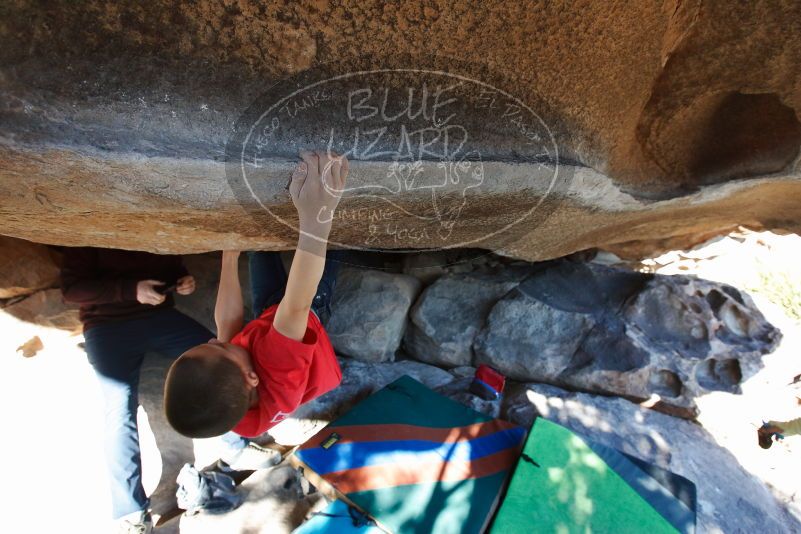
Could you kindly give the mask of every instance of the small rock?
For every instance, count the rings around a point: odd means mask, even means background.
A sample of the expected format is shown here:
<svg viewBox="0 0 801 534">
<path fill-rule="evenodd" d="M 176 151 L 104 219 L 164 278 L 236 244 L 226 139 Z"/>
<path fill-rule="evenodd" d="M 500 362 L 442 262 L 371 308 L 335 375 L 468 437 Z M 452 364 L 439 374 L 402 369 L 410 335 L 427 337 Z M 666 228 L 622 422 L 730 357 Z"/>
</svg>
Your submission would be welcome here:
<svg viewBox="0 0 801 534">
<path fill-rule="evenodd" d="M 599 250 L 592 260 L 593 263 L 610 266 L 623 264 L 625 262 L 620 257 L 613 253 L 608 251 Z"/>
<path fill-rule="evenodd" d="M 421 282 L 412 276 L 388 273 L 374 270 L 353 269 L 349 267 L 340 273 L 332 303 L 332 314 L 326 326 L 327 332 L 337 352 L 360 360 L 374 362 L 393 361 L 407 325 L 407 313 L 421 287 Z"/>
<path fill-rule="evenodd" d="M 435 389 L 439 393 L 472 409 L 491 417 L 495 418 L 499 417 L 501 409 L 501 399 L 491 400 L 484 400 L 469 391 L 469 387 L 473 380 L 473 377 L 466 377 L 451 382 Z"/>
<path fill-rule="evenodd" d="M 464 378 L 468 377 L 472 378 L 475 376 L 476 368 L 471 366 L 460 366 L 448 370 L 456 378 Z"/>
<path fill-rule="evenodd" d="M 16 349 L 17 352 L 22 354 L 23 357 L 28 358 L 35 356 L 38 352 L 44 348 L 44 346 L 39 336 L 34 336 Z"/>
</svg>

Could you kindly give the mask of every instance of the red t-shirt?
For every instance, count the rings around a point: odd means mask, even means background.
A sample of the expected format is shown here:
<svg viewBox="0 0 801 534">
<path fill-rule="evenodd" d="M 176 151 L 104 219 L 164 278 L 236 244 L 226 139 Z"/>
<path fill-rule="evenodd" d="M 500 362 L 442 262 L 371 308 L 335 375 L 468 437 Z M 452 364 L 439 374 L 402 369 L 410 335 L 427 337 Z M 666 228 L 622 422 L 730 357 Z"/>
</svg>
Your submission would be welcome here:
<svg viewBox="0 0 801 534">
<path fill-rule="evenodd" d="M 234 336 L 230 341 L 250 351 L 254 369 L 259 378 L 258 393 L 258 406 L 250 409 L 233 429 L 235 433 L 247 437 L 258 436 L 284 419 L 301 405 L 337 387 L 341 380 L 341 371 L 329 339 L 316 315 L 310 312 L 306 332 L 302 341 L 293 340 L 278 332 L 272 325 L 277 307 L 273 304 L 260 317 L 247 324 L 242 331 Z"/>
</svg>

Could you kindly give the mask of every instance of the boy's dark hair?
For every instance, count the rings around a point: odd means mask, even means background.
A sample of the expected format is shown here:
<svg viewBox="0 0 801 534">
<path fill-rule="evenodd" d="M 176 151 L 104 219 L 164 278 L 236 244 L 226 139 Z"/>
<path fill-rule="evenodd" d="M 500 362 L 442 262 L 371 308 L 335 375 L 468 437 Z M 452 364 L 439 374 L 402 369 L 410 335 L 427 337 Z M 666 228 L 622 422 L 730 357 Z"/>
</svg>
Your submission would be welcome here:
<svg viewBox="0 0 801 534">
<path fill-rule="evenodd" d="M 243 418 L 249 407 L 249 395 L 240 369 L 235 363 L 224 357 L 181 357 L 173 363 L 166 378 L 164 396 L 164 407 L 167 419 L 171 426 L 182 435 L 193 438 L 205 438 L 221 435 L 230 430 Z"/>
</svg>

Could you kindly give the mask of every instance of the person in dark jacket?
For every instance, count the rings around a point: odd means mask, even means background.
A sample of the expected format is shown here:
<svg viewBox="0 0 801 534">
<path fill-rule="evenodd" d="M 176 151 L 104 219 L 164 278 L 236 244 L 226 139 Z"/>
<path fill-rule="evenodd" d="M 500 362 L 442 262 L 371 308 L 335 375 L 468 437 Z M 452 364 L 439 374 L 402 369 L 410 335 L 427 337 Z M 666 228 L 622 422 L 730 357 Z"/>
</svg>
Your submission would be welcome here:
<svg viewBox="0 0 801 534">
<path fill-rule="evenodd" d="M 199 323 L 174 309 L 173 292 L 178 295 L 190 295 L 195 289 L 195 280 L 186 270 L 180 257 L 119 250 L 87 248 L 66 248 L 61 273 L 61 287 L 65 300 L 80 304 L 80 317 L 84 327 L 85 347 L 88 358 L 98 377 L 105 403 L 105 440 L 106 458 L 111 487 L 112 514 L 122 532 L 147 532 L 152 528 L 148 507 L 149 503 L 142 485 L 140 450 L 137 423 L 138 396 L 137 391 L 141 366 L 146 353 L 155 353 L 173 359 L 192 347 L 210 340 L 215 336 Z"/>
</svg>

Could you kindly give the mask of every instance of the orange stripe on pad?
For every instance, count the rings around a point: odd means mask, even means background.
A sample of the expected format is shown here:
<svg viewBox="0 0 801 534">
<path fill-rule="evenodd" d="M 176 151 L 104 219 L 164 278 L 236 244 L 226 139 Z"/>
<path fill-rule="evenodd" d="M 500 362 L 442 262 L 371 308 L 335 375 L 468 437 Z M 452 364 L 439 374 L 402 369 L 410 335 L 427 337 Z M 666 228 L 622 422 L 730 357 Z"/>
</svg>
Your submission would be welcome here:
<svg viewBox="0 0 801 534">
<path fill-rule="evenodd" d="M 488 476 L 513 467 L 519 454 L 519 447 L 515 447 L 471 461 L 433 461 L 401 465 L 395 464 L 369 466 L 328 473 L 322 477 L 344 494 L 360 491 L 365 491 L 405 485 L 437 482 L 458 481 Z"/>
<path fill-rule="evenodd" d="M 300 447 L 301 450 L 319 447 L 333 433 L 337 433 L 341 437 L 335 443 L 368 442 L 406 440 L 421 440 L 442 443 L 454 443 L 488 435 L 503 430 L 514 428 L 519 425 L 496 419 L 485 422 L 459 427 L 442 428 L 400 424 L 381 424 L 326 427 Z"/>
</svg>

